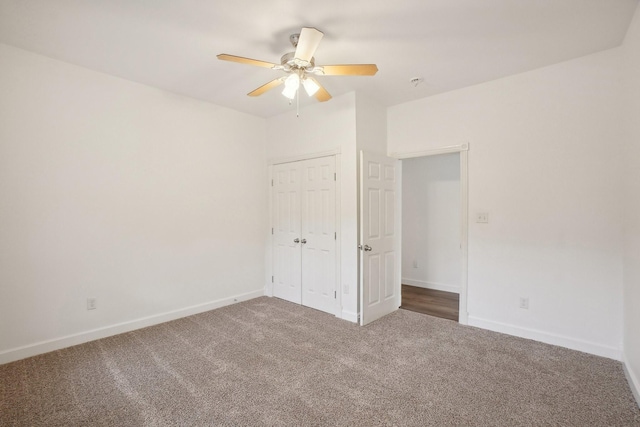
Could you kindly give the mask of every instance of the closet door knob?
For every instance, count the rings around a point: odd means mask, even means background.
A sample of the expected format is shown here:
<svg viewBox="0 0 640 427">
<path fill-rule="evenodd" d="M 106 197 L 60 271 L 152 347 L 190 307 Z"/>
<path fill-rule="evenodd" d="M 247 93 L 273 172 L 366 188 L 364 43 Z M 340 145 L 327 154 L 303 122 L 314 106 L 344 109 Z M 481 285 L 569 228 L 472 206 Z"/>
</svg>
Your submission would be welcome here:
<svg viewBox="0 0 640 427">
<path fill-rule="evenodd" d="M 363 249 L 365 250 L 363 251 L 370 251 L 372 250 L 372 246 L 371 248 L 370 246 L 365 244 Z"/>
<path fill-rule="evenodd" d="M 302 244 L 306 244 L 307 242 L 307 240 L 303 238 L 301 241 Z"/>
<path fill-rule="evenodd" d="M 298 238 L 296 238 L 292 241 L 295 243 L 299 243 L 300 241 L 300 239 Z"/>
</svg>

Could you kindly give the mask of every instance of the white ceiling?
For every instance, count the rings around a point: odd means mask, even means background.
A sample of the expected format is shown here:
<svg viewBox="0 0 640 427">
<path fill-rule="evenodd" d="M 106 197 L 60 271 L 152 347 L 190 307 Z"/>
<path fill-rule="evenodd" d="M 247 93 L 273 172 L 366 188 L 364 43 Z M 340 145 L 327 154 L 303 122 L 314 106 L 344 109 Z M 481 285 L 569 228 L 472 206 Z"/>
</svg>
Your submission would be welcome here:
<svg viewBox="0 0 640 427">
<path fill-rule="evenodd" d="M 334 97 L 356 89 L 389 106 L 522 72 L 618 46 L 623 39 L 639 0 L 318 0 L 314 1 L 262 0 L 0 0 L 0 42 L 123 78 L 263 117 L 270 117 L 292 108 L 277 88 L 256 99 L 245 94 L 283 73 L 279 71 L 216 60 L 216 54 L 226 53 L 278 63 L 281 55 L 293 50 L 287 38 L 304 26 L 314 27 L 325 33 L 315 56 L 317 64 L 376 63 L 380 71 L 374 77 L 326 76 L 317 78 Z M 415 88 L 408 82 L 413 77 L 423 77 L 425 82 Z M 301 105 L 318 102 L 303 94 L 300 98 Z"/>
</svg>

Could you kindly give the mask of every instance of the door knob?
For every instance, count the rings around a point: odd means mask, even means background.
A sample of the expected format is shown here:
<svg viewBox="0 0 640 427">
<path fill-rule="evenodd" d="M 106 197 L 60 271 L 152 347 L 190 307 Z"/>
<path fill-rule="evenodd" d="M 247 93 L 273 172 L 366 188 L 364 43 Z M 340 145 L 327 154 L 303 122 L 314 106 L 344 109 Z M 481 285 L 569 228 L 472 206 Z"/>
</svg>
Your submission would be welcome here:
<svg viewBox="0 0 640 427">
<path fill-rule="evenodd" d="M 299 243 L 300 241 L 300 239 L 299 238 L 295 238 L 293 241 L 295 242 L 293 243 Z"/>
<path fill-rule="evenodd" d="M 301 241 L 302 244 L 306 244 L 307 242 L 307 240 L 303 238 Z"/>
<path fill-rule="evenodd" d="M 366 251 L 370 251 L 372 250 L 372 246 L 371 248 L 370 246 L 365 244 L 363 248 L 365 252 Z"/>
</svg>

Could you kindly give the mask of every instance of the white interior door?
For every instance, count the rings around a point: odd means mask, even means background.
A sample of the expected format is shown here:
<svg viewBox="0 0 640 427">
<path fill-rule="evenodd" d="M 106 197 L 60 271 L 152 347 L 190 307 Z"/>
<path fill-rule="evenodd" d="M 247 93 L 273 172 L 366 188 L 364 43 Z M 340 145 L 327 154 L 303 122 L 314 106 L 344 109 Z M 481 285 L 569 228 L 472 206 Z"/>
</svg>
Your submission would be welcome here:
<svg viewBox="0 0 640 427">
<path fill-rule="evenodd" d="M 273 295 L 279 298 L 300 304 L 302 300 L 301 287 L 301 265 L 300 236 L 301 225 L 300 202 L 300 164 L 297 162 L 275 165 L 273 169 Z"/>
<path fill-rule="evenodd" d="M 301 162 L 301 180 L 302 194 L 301 213 L 302 285 L 302 304 L 316 309 L 331 313 L 335 313 L 337 302 L 336 286 L 337 282 L 336 271 L 336 218 L 335 195 L 335 156 L 314 159 Z"/>
<path fill-rule="evenodd" d="M 361 324 L 364 325 L 396 310 L 401 304 L 400 255 L 400 193 L 400 182 L 401 178 L 399 161 L 385 156 L 360 151 L 360 198 L 359 202 L 360 216 L 360 294 Z"/>
</svg>

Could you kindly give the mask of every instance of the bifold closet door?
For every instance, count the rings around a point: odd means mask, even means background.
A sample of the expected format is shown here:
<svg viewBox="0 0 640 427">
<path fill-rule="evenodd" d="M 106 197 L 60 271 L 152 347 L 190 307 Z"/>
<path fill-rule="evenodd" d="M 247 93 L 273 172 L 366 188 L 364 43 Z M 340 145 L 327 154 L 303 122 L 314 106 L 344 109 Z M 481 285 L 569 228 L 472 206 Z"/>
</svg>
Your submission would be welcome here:
<svg viewBox="0 0 640 427">
<path fill-rule="evenodd" d="M 273 293 L 276 297 L 335 314 L 337 297 L 336 247 L 335 157 L 331 156 L 303 161 L 274 165 L 273 170 Z"/>
</svg>

